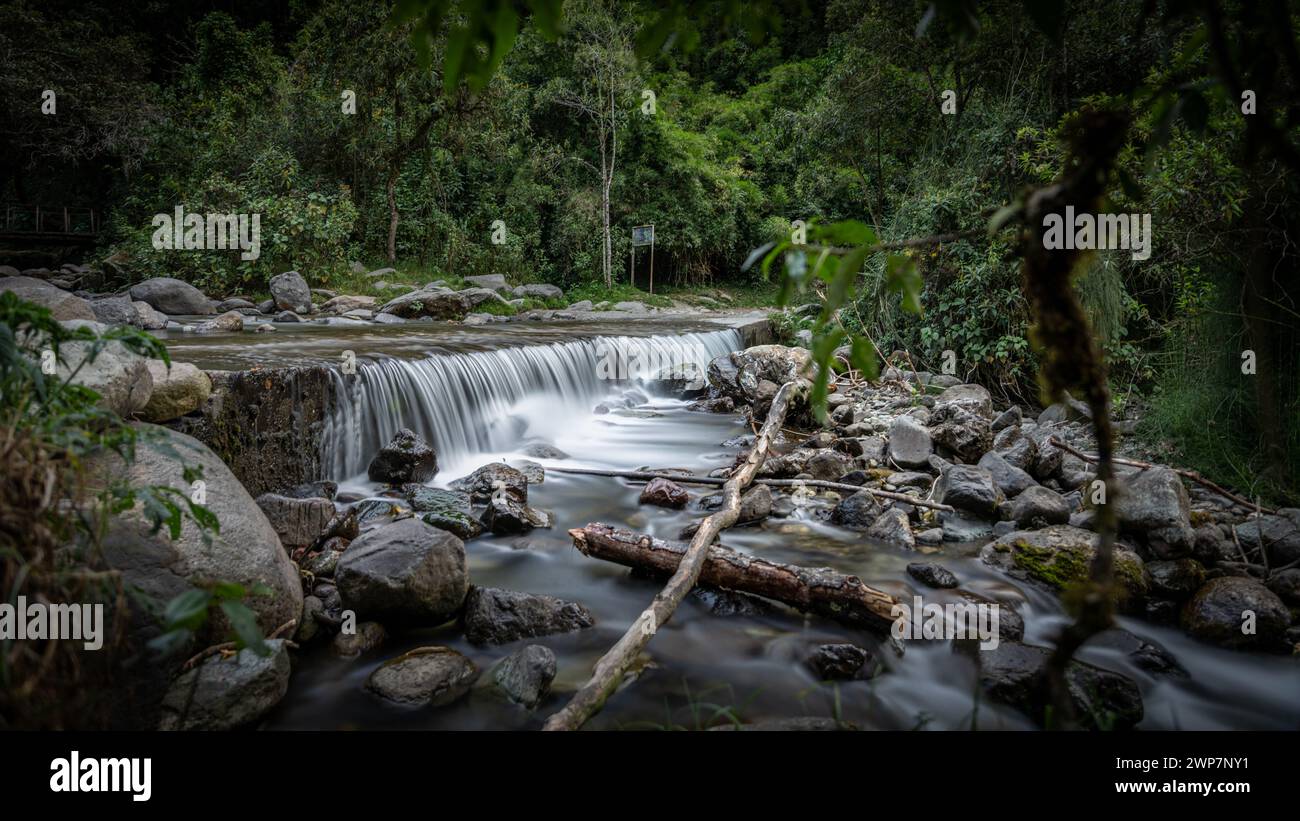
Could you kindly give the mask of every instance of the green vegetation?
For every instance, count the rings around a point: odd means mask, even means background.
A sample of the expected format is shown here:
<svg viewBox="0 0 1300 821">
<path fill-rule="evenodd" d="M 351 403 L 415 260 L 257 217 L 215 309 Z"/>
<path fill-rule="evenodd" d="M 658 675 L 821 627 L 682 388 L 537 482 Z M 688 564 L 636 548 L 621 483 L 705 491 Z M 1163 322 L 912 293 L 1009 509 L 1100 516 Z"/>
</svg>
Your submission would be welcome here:
<svg viewBox="0 0 1300 821">
<path fill-rule="evenodd" d="M 1294 285 L 1273 273 L 1294 264 L 1299 112 L 1294 13 L 1237 1 L 1216 6 L 1113 0 L 1084 7 L 1056 2 L 937 3 L 765 0 L 753 4 L 528 0 L 491 15 L 484 5 L 413 0 L 395 6 L 323 0 L 282 9 L 155 15 L 149 10 L 17 3 L 0 12 L 0 43 L 19 56 L 15 75 L 0 78 L 0 101 L 21 115 L 0 136 L 0 187 L 7 198 L 65 200 L 73 194 L 111 207 L 104 253 L 117 253 L 128 278 L 176 274 L 218 294 L 263 295 L 267 276 L 294 267 L 316 287 L 388 297 L 348 263 L 397 268 L 389 283 L 417 285 L 485 273 L 562 286 L 570 299 L 664 305 L 724 290 L 739 307 L 783 297 L 825 308 L 786 321 L 786 333 L 814 330 L 819 358 L 856 339 L 853 359 L 869 371 L 877 354 L 905 348 L 920 367 L 938 371 L 945 350 L 955 353 L 959 377 L 981 382 L 1009 401 L 1038 403 L 1044 351 L 1034 345 L 1024 275 L 1026 192 L 1045 188 L 1068 171 L 1070 136 L 1097 111 L 1123 115 L 1125 130 L 1099 202 L 1104 211 L 1152 215 L 1151 258 L 1111 250 L 1085 256 L 1070 280 L 1105 358 L 1114 403 L 1146 412 L 1141 434 L 1176 460 L 1269 501 L 1296 499 L 1292 466 L 1300 455 L 1300 346 Z M 188 210 L 261 213 L 262 254 L 252 262 L 231 251 L 154 251 L 150 219 L 181 204 Z M 66 79 L 67 118 L 43 118 L 22 101 L 39 96 L 49 43 L 104 43 Z M 628 285 L 631 228 L 655 224 L 655 297 Z M 809 224 L 809 242 L 845 244 L 821 260 L 790 244 L 794 220 Z M 744 265 L 756 248 L 782 248 L 766 265 Z M 1258 355 L 1255 374 L 1240 371 L 1246 348 Z M 1243 88 L 1253 92 L 1258 112 L 1242 114 Z M 637 254 L 637 282 L 648 272 L 644 249 Z"/>
</svg>

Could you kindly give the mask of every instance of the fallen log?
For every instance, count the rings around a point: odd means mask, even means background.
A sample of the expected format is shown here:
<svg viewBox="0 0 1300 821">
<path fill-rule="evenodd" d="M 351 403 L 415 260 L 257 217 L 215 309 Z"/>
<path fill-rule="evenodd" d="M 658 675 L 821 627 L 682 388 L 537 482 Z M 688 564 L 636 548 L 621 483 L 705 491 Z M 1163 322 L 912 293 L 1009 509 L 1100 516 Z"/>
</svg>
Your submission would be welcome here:
<svg viewBox="0 0 1300 821">
<path fill-rule="evenodd" d="M 624 675 L 661 624 L 668 620 L 698 579 L 712 543 L 719 532 L 735 523 L 739 516 L 741 492 L 749 485 L 764 462 L 772 440 L 781 427 L 793 397 L 809 389 L 806 381 L 798 380 L 782 384 L 774 397 L 766 419 L 747 458 L 732 473 L 723 486 L 723 505 L 719 510 L 704 519 L 665 586 L 622 637 L 596 664 L 591 678 L 560 711 L 549 717 L 543 730 L 576 730 L 598 711 L 623 680 Z"/>
<path fill-rule="evenodd" d="M 954 510 L 951 506 L 905 494 L 826 480 L 774 479 L 754 479 L 752 484 L 763 484 L 773 487 L 816 487 L 850 492 L 865 491 L 876 497 L 894 500 L 921 507 L 950 512 Z M 644 481 L 661 478 L 683 484 L 724 485 L 727 480 L 722 478 L 645 471 L 581 468 L 549 467 L 548 471 L 572 474 L 602 476 Z"/>
<path fill-rule="evenodd" d="M 891 612 L 897 601 L 892 595 L 866 585 L 858 577 L 844 574 L 828 568 L 812 568 L 775 562 L 716 545 L 709 550 L 699 577 L 700 583 L 772 599 L 806 612 L 828 617 L 852 626 L 885 632 L 895 620 Z M 685 543 L 662 540 L 599 523 L 568 531 L 576 548 L 584 555 L 637 569 L 666 574 L 675 571 L 687 549 Z"/>
<path fill-rule="evenodd" d="M 1273 514 L 1277 511 L 1262 506 L 1229 491 L 1195 471 L 1170 467 L 1174 472 L 1209 489 L 1230 500 L 1261 513 Z M 1073 447 L 1054 436 L 1048 438 L 1050 443 L 1079 458 L 1092 463 L 1098 462 L 1100 458 L 1097 454 L 1088 454 Z M 1144 470 L 1159 467 L 1153 463 L 1130 458 L 1112 457 L 1111 461 L 1116 464 L 1139 468 Z"/>
</svg>

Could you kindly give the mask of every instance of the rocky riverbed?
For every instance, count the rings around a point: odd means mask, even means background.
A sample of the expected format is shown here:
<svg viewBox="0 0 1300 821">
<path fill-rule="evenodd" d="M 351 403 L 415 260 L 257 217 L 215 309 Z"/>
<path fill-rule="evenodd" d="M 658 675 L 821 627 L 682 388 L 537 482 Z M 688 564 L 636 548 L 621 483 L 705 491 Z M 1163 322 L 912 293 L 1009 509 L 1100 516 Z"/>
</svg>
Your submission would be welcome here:
<svg viewBox="0 0 1300 821">
<path fill-rule="evenodd" d="M 223 525 L 213 547 L 188 523 L 177 541 L 147 533 L 134 512 L 113 520 L 106 555 L 137 586 L 160 600 L 219 578 L 269 591 L 250 600 L 273 652 L 207 655 L 191 669 L 134 658 L 136 721 L 159 727 L 537 727 L 586 677 L 594 661 L 635 618 L 661 582 L 576 553 L 565 531 L 597 521 L 657 538 L 684 539 L 718 502 L 717 489 L 681 481 L 691 475 L 722 477 L 744 456 L 779 384 L 803 373 L 807 350 L 766 345 L 717 355 L 695 340 L 693 373 L 651 374 L 597 384 L 559 372 L 592 367 L 579 349 L 549 342 L 545 359 L 471 352 L 437 380 L 418 368 L 367 371 L 370 390 L 331 446 L 351 449 L 309 459 L 314 481 L 288 482 L 213 453 L 213 428 L 192 425 L 229 393 L 228 377 L 180 361 L 168 369 L 116 349 L 77 376 L 159 443 L 130 469 L 138 481 L 183 486 L 176 456 L 203 466 L 209 504 Z M 1093 467 L 1089 420 L 1076 402 L 1040 410 L 996 406 L 983 387 L 890 366 L 874 384 L 838 382 L 825 428 L 798 407 L 759 476 L 796 483 L 749 490 L 739 526 L 723 534 L 723 545 L 776 561 L 849 573 L 900 600 L 997 604 L 1001 615 L 995 648 L 935 638 L 896 640 L 782 603 L 722 590 L 699 589 L 655 638 L 629 686 L 611 701 L 592 727 L 683 726 L 1026 728 L 1044 725 L 1040 680 L 1053 635 L 1066 621 L 1060 597 L 1085 576 L 1095 547 Z M 1299 727 L 1300 510 L 1261 513 L 1161 466 L 1121 469 L 1118 623 L 1082 650 L 1070 674 L 1073 697 L 1087 724 L 1100 728 Z M 217 305 L 164 283 L 104 299 L 77 297 L 58 282 L 19 275 L 0 282 L 78 322 L 145 324 L 145 310 L 210 317 L 177 334 L 242 335 L 234 326 L 196 327 L 232 315 L 261 322 L 275 311 L 334 312 L 291 278 L 273 284 L 289 306 Z M 420 399 L 478 373 L 504 386 L 485 410 L 472 389 L 455 406 Z M 649 483 L 559 472 L 572 468 L 653 469 L 666 475 Z M 422 288 L 435 305 L 460 304 L 477 288 L 505 298 L 493 282 L 458 291 Z M 451 408 L 494 433 L 447 439 Z M 223 636 L 219 619 L 187 649 L 189 655 Z M 286 392 L 285 419 L 302 419 L 301 391 Z M 390 316 L 433 309 L 395 298 Z M 361 436 L 362 417 L 378 413 L 386 422 Z M 140 617 L 137 639 L 157 632 Z M 95 470 L 121 470 L 110 458 Z"/>
</svg>

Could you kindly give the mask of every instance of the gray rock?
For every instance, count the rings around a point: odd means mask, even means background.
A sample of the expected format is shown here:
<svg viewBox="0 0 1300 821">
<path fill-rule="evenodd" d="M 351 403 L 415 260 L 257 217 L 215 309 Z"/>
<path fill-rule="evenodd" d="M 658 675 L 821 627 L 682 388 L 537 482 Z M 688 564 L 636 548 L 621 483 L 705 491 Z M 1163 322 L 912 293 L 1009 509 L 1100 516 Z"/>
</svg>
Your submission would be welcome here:
<svg viewBox="0 0 1300 821">
<path fill-rule="evenodd" d="M 550 444 L 540 443 L 534 443 L 527 446 L 522 450 L 524 454 L 533 458 L 557 460 L 568 459 L 570 455 Z"/>
<path fill-rule="evenodd" d="M 874 677 L 880 670 L 880 664 L 872 652 L 852 644 L 825 644 L 816 647 L 810 656 L 805 660 L 805 664 L 820 681 L 837 681 L 866 680 Z"/>
<path fill-rule="evenodd" d="M 993 440 L 988 419 L 956 401 L 936 407 L 929 420 L 929 431 L 934 442 L 944 447 L 965 461 L 975 462 L 992 447 Z"/>
<path fill-rule="evenodd" d="M 463 616 L 465 634 L 469 641 L 479 645 L 508 643 L 523 638 L 531 638 L 583 629 L 593 626 L 596 622 L 589 610 L 580 604 L 564 601 L 553 597 L 493 588 L 473 587 L 466 598 Z"/>
<path fill-rule="evenodd" d="M 1030 437 L 1023 434 L 1020 426 L 1011 426 L 1000 431 L 994 439 L 992 447 L 1007 463 L 1023 471 L 1029 471 L 1033 470 L 1038 458 L 1039 450 L 1037 443 Z"/>
<path fill-rule="evenodd" d="M 132 300 L 145 302 L 158 311 L 170 315 L 212 315 L 215 311 L 212 303 L 200 290 L 185 282 L 174 278 L 161 277 L 143 281 L 131 287 L 129 291 Z"/>
<path fill-rule="evenodd" d="M 520 471 L 504 463 L 496 462 L 482 466 L 469 475 L 449 483 L 452 489 L 468 493 L 475 502 L 486 502 L 501 491 L 521 502 L 526 502 L 528 494 L 528 486 L 527 477 Z"/>
<path fill-rule="evenodd" d="M 805 464 L 805 471 L 810 474 L 814 479 L 826 481 L 836 481 L 841 477 L 853 470 L 855 466 L 853 459 L 844 453 L 832 449 L 816 450 Z"/>
<path fill-rule="evenodd" d="M 557 671 L 556 657 L 550 649 L 540 645 L 529 645 L 504 658 L 493 670 L 493 678 L 496 684 L 509 699 L 530 709 L 535 708 L 549 692 Z"/>
<path fill-rule="evenodd" d="M 910 550 L 915 548 L 916 544 L 907 514 L 897 507 L 892 507 L 879 515 L 865 533 L 867 537 L 895 546 Z"/>
<path fill-rule="evenodd" d="M 198 410 L 208 399 L 211 393 L 211 381 L 207 374 L 191 364 L 173 361 L 169 366 L 160 360 L 146 360 L 152 383 L 151 396 L 139 415 L 148 422 L 164 422 Z"/>
<path fill-rule="evenodd" d="M 951 589 L 960 586 L 957 577 L 950 571 L 937 563 L 909 563 L 906 569 L 908 574 L 928 587 L 940 589 Z"/>
<path fill-rule="evenodd" d="M 273 639 L 266 642 L 270 652 L 268 656 L 259 656 L 250 648 L 241 649 L 232 659 L 217 655 L 210 656 L 193 669 L 182 674 L 173 684 L 164 698 L 158 730 L 228 730 L 250 725 L 268 713 L 287 693 L 291 667 L 287 643 L 281 639 Z"/>
<path fill-rule="evenodd" d="M 95 320 L 108 325 L 119 326 L 136 326 L 138 317 L 134 305 L 130 298 L 124 295 L 118 295 L 92 300 L 90 304 Z"/>
<path fill-rule="evenodd" d="M 275 494 L 268 493 L 257 497 L 256 502 L 273 526 L 286 549 L 312 545 L 324 535 L 336 512 L 333 502 L 322 498 L 291 498 Z"/>
<path fill-rule="evenodd" d="M 374 279 L 394 275 L 397 273 L 396 269 L 389 267 L 384 267 L 370 271 L 366 275 L 367 277 Z"/>
<path fill-rule="evenodd" d="M 1076 399 L 1066 392 L 1063 401 L 1052 405 L 1039 414 L 1037 421 L 1041 424 L 1090 421 L 1091 417 L 1091 412 L 1086 403 Z"/>
<path fill-rule="evenodd" d="M 1041 527 L 1054 524 L 1067 524 L 1070 516 L 1069 506 L 1061 495 L 1047 488 L 1037 485 L 1026 489 L 1009 504 L 1009 517 L 1022 527 Z"/>
<path fill-rule="evenodd" d="M 249 300 L 235 297 L 227 299 L 220 302 L 215 309 L 218 313 L 223 313 L 231 311 L 237 311 L 243 309 L 257 311 L 257 306 Z"/>
<path fill-rule="evenodd" d="M 156 310 L 146 302 L 140 301 L 134 301 L 132 305 L 136 315 L 134 324 L 144 330 L 160 330 L 167 327 L 168 319 L 166 315 Z"/>
<path fill-rule="evenodd" d="M 237 311 L 229 311 L 211 319 L 197 323 L 193 327 L 193 331 L 200 334 L 237 332 L 242 330 L 244 326 L 243 315 Z"/>
<path fill-rule="evenodd" d="M 1300 568 L 1291 568 L 1272 573 L 1268 580 L 1267 585 L 1279 598 L 1292 607 L 1300 606 Z"/>
<path fill-rule="evenodd" d="M 451 532 L 463 540 L 467 541 L 480 535 L 483 529 L 481 525 L 473 516 L 469 494 L 460 491 L 431 488 L 420 484 L 409 484 L 402 487 L 413 510 L 417 512 L 425 522 L 443 530 Z"/>
<path fill-rule="evenodd" d="M 1181 602 L 1191 597 L 1205 583 L 1205 569 L 1196 559 L 1182 558 L 1178 559 L 1148 562 L 1146 566 L 1151 580 L 1151 590 L 1153 595 Z"/>
<path fill-rule="evenodd" d="M 1067 525 L 1054 525 L 1038 530 L 1019 530 L 1002 537 L 981 549 L 980 560 L 1005 572 L 1015 578 L 1029 579 L 1047 588 L 1058 592 L 1087 581 L 1099 539 L 1097 534 Z M 1142 559 L 1127 548 L 1117 544 L 1114 549 L 1115 577 L 1118 583 L 1117 598 L 1122 605 L 1133 606 L 1145 599 L 1149 589 L 1149 580 Z"/>
<path fill-rule="evenodd" d="M 661 478 L 656 478 L 649 481 L 639 496 L 639 504 L 647 504 L 676 509 L 682 509 L 689 500 L 689 493 L 679 485 L 667 479 Z"/>
<path fill-rule="evenodd" d="M 1022 420 L 1022 412 L 1019 406 L 1013 405 L 996 417 L 991 425 L 991 429 L 995 434 L 1008 427 L 1015 426 L 1019 426 Z"/>
<path fill-rule="evenodd" d="M 543 300 L 559 300 L 564 298 L 564 292 L 556 286 L 548 284 L 527 284 L 515 287 L 512 292 L 513 296 L 520 298 L 529 298 Z"/>
<path fill-rule="evenodd" d="M 880 505 L 875 496 L 865 491 L 859 491 L 838 503 L 832 510 L 830 516 L 830 522 L 850 530 L 865 532 L 869 530 L 881 513 Z"/>
<path fill-rule="evenodd" d="M 980 685 L 993 700 L 1010 705 L 1024 712 L 1041 725 L 1046 719 L 1049 700 L 1045 686 L 1047 666 L 1051 653 L 1049 649 L 1003 641 L 996 648 L 979 650 L 978 655 Z M 1140 690 L 1130 678 L 1083 662 L 1072 661 L 1066 669 L 1067 688 L 1074 706 L 1077 720 L 1087 729 L 1130 729 L 1142 720 L 1144 713 Z"/>
<path fill-rule="evenodd" d="M 936 411 L 948 405 L 954 405 L 959 406 L 972 413 L 989 420 L 993 420 L 992 401 L 987 390 L 981 386 L 973 384 L 959 384 L 945 389 L 936 397 L 934 407 Z"/>
<path fill-rule="evenodd" d="M 393 299 L 383 305 L 379 310 L 379 315 L 390 314 L 408 319 L 427 317 L 437 320 L 461 320 L 469 313 L 472 307 L 469 299 L 459 292 L 421 290 L 404 294 Z"/>
<path fill-rule="evenodd" d="M 1291 620 L 1289 611 L 1278 596 L 1257 580 L 1244 577 L 1222 577 L 1208 581 L 1184 606 L 1181 615 L 1181 627 L 1197 638 L 1227 648 L 1245 650 L 1278 650 Z M 1252 617 L 1253 631 L 1247 632 Z"/>
<path fill-rule="evenodd" d="M 419 647 L 381 665 L 367 678 L 366 689 L 386 700 L 407 706 L 434 707 L 450 704 L 467 694 L 478 676 L 478 668 L 466 657 L 452 649 L 442 646 Z"/>
<path fill-rule="evenodd" d="M 88 359 L 96 343 L 86 341 L 64 342 L 59 347 L 55 376 L 60 380 L 67 380 L 95 391 L 99 396 L 98 406 L 111 411 L 124 418 L 129 418 L 144 409 L 152 397 L 153 381 L 147 360 L 117 340 L 105 343 L 92 360 Z M 95 322 L 91 328 L 101 334 L 105 328 Z"/>
<path fill-rule="evenodd" d="M 991 476 L 996 487 L 1007 497 L 1015 497 L 1027 489 L 1038 485 L 1028 473 L 1010 464 L 998 453 L 991 451 L 981 456 L 977 466 L 988 471 Z"/>
<path fill-rule="evenodd" d="M 369 531 L 352 543 L 338 564 L 335 575 L 337 585 L 344 602 L 362 618 L 376 620 L 387 624 L 438 625 L 452 617 L 465 599 L 468 586 L 464 544 L 460 539 L 417 518 L 408 518 Z"/>
<path fill-rule="evenodd" d="M 1280 567 L 1300 560 L 1300 508 L 1284 508 L 1277 511 L 1276 515 L 1265 515 L 1239 525 L 1236 529 L 1238 538 L 1248 555 L 1258 556 L 1261 549 L 1265 550 L 1271 567 Z"/>
<path fill-rule="evenodd" d="M 494 496 L 489 500 L 480 520 L 485 528 L 497 535 L 518 535 L 536 528 L 548 528 L 553 524 L 549 512 L 534 509 L 508 493 Z"/>
<path fill-rule="evenodd" d="M 643 302 L 637 301 L 620 301 L 613 305 L 612 310 L 638 314 L 647 313 L 647 308 Z"/>
<path fill-rule="evenodd" d="M 346 314 L 351 311 L 363 309 L 372 310 L 377 307 L 378 299 L 372 296 L 352 295 L 340 295 L 327 300 L 321 307 L 321 312 L 326 313 Z"/>
<path fill-rule="evenodd" d="M 962 465 L 951 465 L 941 473 L 935 488 L 936 499 L 945 504 L 983 516 L 993 516 L 1003 496 L 995 485 L 991 472 L 978 466 Z"/>
<path fill-rule="evenodd" d="M 377 649 L 387 641 L 388 634 L 384 627 L 377 622 L 367 622 L 356 623 L 355 631 L 351 633 L 340 632 L 336 634 L 331 644 L 331 651 L 334 655 L 344 658 L 354 658 Z"/>
<path fill-rule="evenodd" d="M 900 416 L 895 419 L 891 425 L 889 433 L 889 458 L 903 468 L 927 467 L 929 458 L 933 451 L 933 443 L 930 433 L 920 422 L 909 416 Z"/>
<path fill-rule="evenodd" d="M 289 310 L 284 310 L 276 314 L 273 318 L 273 322 L 284 323 L 299 323 L 303 321 L 301 316 L 294 312 Z"/>
<path fill-rule="evenodd" d="M 464 277 L 465 281 L 475 287 L 487 289 L 500 293 L 505 293 L 511 290 L 505 279 L 504 275 L 498 274 L 471 276 Z"/>
<path fill-rule="evenodd" d="M 498 293 L 494 290 L 487 288 L 467 288 L 458 292 L 460 296 L 464 298 L 472 308 L 476 308 L 485 303 L 490 303 L 502 305 L 510 304 Z"/>
<path fill-rule="evenodd" d="M 312 312 L 311 291 L 305 279 L 296 271 L 287 271 L 272 277 L 268 284 L 269 290 L 277 308 L 301 314 L 307 314 Z"/>
<path fill-rule="evenodd" d="M 218 580 L 242 585 L 247 591 L 263 585 L 270 589 L 270 595 L 249 597 L 246 603 L 258 617 L 259 626 L 267 633 L 301 615 L 303 595 L 297 571 L 287 556 L 272 525 L 228 467 L 207 446 L 176 430 L 143 423 L 133 424 L 139 435 L 134 463 L 125 467 L 117 456 L 106 454 L 92 459 L 88 466 L 93 476 L 125 480 L 135 487 L 161 485 L 182 489 L 188 496 L 190 483 L 184 479 L 184 467 L 200 468 L 205 482 L 206 506 L 219 520 L 220 528 L 208 544 L 197 526 L 188 518 L 183 519 L 179 538 L 172 540 L 165 527 L 156 533 L 140 506 L 111 518 L 103 545 L 106 564 L 121 570 L 125 581 L 156 601 L 167 602 L 179 594 Z M 224 640 L 229 624 L 217 613 L 200 640 Z"/>
<path fill-rule="evenodd" d="M 941 532 L 943 541 L 963 543 L 981 541 L 986 539 L 995 534 L 996 530 L 995 524 L 987 520 L 958 513 L 944 512 L 940 513 Z"/>
<path fill-rule="evenodd" d="M 399 485 L 413 482 L 420 483 L 432 479 L 438 470 L 436 453 L 432 447 L 413 431 L 403 428 L 373 458 L 367 468 L 368 478 L 372 481 Z"/>
<path fill-rule="evenodd" d="M 1195 535 L 1190 523 L 1190 504 L 1187 492 L 1178 474 L 1168 468 L 1152 468 L 1127 478 L 1116 502 L 1117 513 L 1122 531 L 1144 535 L 1154 551 L 1162 558 L 1171 558 L 1188 553 L 1194 545 Z"/>
</svg>

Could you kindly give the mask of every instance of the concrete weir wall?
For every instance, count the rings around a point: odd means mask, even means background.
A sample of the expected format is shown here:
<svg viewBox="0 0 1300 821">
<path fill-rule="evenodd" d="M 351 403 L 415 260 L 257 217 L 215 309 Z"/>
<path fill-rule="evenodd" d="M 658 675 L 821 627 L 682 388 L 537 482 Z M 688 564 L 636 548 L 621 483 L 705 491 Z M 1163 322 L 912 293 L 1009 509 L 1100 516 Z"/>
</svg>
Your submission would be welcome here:
<svg viewBox="0 0 1300 821">
<path fill-rule="evenodd" d="M 229 467 L 253 497 L 266 492 L 275 492 L 322 478 L 321 435 L 327 418 L 334 407 L 334 391 L 338 381 L 332 377 L 330 365 L 229 371 L 206 371 L 212 381 L 212 396 L 198 414 L 180 418 L 169 424 L 207 444 Z M 761 317 L 719 323 L 738 330 L 742 348 L 771 343 L 775 337 L 769 322 Z"/>
<path fill-rule="evenodd" d="M 333 380 L 326 365 L 239 371 L 207 371 L 214 385 L 211 397 L 198 416 L 184 417 L 172 425 L 205 443 L 226 463 L 253 497 L 320 478 L 320 434 L 332 405 Z"/>
</svg>

